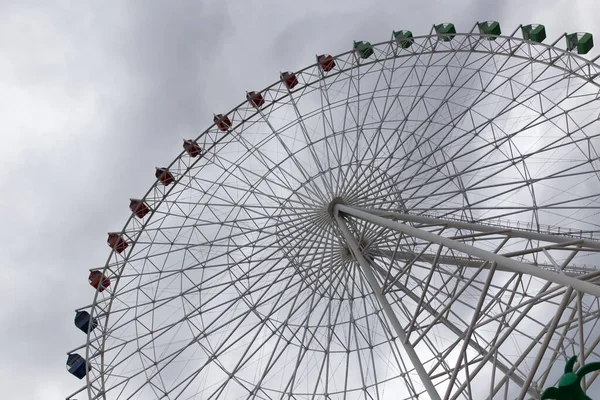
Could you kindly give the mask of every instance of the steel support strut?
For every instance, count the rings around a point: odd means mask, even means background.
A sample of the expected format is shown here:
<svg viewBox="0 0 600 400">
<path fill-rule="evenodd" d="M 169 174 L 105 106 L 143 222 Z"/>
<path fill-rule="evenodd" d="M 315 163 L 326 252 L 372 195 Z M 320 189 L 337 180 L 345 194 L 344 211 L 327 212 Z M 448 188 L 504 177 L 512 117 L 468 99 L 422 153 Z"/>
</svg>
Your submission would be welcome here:
<svg viewBox="0 0 600 400">
<path fill-rule="evenodd" d="M 441 400 L 437 391 L 413 347 L 407 341 L 407 336 L 390 304 L 382 291 L 372 270 L 371 264 L 362 254 L 354 236 L 350 231 L 345 221 L 340 217 L 338 212 L 340 204 L 334 205 L 333 216 L 345 239 L 349 247 L 356 259 L 364 275 L 397 335 L 399 340 L 412 363 L 431 400 Z"/>
<path fill-rule="evenodd" d="M 509 258 L 445 237 L 406 224 L 401 222 L 395 221 L 355 208 L 342 204 L 336 204 L 334 208 L 337 213 L 343 213 L 378 225 L 384 227 L 427 241 L 432 242 L 463 253 L 471 255 L 491 263 L 495 262 L 500 266 L 517 273 L 521 273 L 532 276 L 566 287 L 572 288 L 580 292 L 595 296 L 600 298 L 600 286 L 595 284 L 561 274 L 541 269 L 541 268 Z M 557 237 L 557 241 L 568 240 L 572 239 L 561 237 Z M 477 227 L 477 224 L 467 224 L 472 228 Z M 335 221 L 341 221 L 338 214 Z M 551 236 L 539 234 L 545 238 Z M 535 233 L 528 233 L 528 236 L 535 235 Z M 594 246 L 599 243 L 593 242 Z"/>
<path fill-rule="evenodd" d="M 485 233 L 504 231 L 510 231 L 511 237 L 516 237 L 549 242 L 553 242 L 559 244 L 572 242 L 574 237 L 532 231 L 530 230 L 522 230 L 506 227 L 500 227 L 472 222 L 466 222 L 458 220 L 438 218 L 427 216 L 410 214 L 380 210 L 373 210 L 356 207 L 349 207 L 355 210 L 367 212 L 369 214 L 405 222 L 412 222 L 422 224 L 445 225 L 458 229 L 472 230 Z M 582 238 L 578 241 L 585 247 L 595 249 L 600 249 L 600 241 Z"/>
</svg>

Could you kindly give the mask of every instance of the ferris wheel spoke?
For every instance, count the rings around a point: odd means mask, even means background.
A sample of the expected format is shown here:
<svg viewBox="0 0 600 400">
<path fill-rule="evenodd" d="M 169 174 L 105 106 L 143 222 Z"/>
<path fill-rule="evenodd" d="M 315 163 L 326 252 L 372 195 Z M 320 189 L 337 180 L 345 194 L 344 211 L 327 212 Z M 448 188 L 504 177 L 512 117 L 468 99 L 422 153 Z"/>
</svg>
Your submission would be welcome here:
<svg viewBox="0 0 600 400">
<path fill-rule="evenodd" d="M 356 144 L 350 143 L 350 137 L 346 134 L 342 135 L 342 140 L 346 143 L 346 147 L 351 150 L 350 162 L 355 162 L 359 165 L 366 165 L 367 168 L 373 168 L 377 150 L 380 148 L 379 142 L 381 139 L 381 135 L 375 135 L 374 142 L 369 138 L 365 132 L 365 128 L 373 129 L 377 132 L 381 132 L 383 122 L 387 116 L 383 116 L 378 109 L 377 104 L 380 99 L 378 95 L 380 90 L 385 90 L 385 94 L 381 97 L 384 103 L 382 108 L 385 110 L 390 93 L 391 87 L 386 75 L 387 69 L 384 65 L 379 72 L 371 72 L 373 65 L 362 68 L 367 70 L 361 79 L 360 72 L 360 68 L 358 59 L 356 59 L 357 67 L 357 76 L 354 75 L 354 70 L 350 71 L 346 104 L 344 108 L 343 124 L 342 129 L 345 133 L 350 128 L 345 125 L 348 119 L 348 113 L 352 117 L 348 124 L 356 129 Z M 367 104 L 362 113 L 360 107 L 361 95 L 360 82 L 369 76 L 371 73 L 376 74 L 372 92 L 368 95 Z M 341 190 L 341 186 L 359 179 L 358 174 L 359 168 L 353 170 L 349 168 L 344 172 L 340 169 L 338 173 L 338 191 Z M 381 121 L 373 127 L 366 125 L 370 110 L 375 110 L 378 116 L 375 120 Z M 359 153 L 361 148 L 358 144 L 361 142 L 361 138 L 367 146 L 362 148 L 362 157 Z M 356 110 L 352 109 L 350 101 L 356 99 Z M 384 89 L 378 89 L 382 80 L 386 82 Z M 364 164 L 370 154 L 372 161 Z M 365 82 L 362 87 L 370 85 L 370 82 Z M 391 79 L 393 75 L 393 69 L 388 77 Z M 344 146 L 340 146 L 340 152 L 343 152 Z M 395 65 L 395 57 L 391 60 Z M 391 140 L 391 137 L 384 142 Z M 343 159 L 342 154 L 339 159 Z"/>
<path fill-rule="evenodd" d="M 189 225 L 185 224 L 178 226 L 173 226 L 151 227 L 145 229 L 144 231 L 149 232 L 157 231 L 164 235 L 166 240 L 170 243 L 171 237 L 167 235 L 171 231 L 178 231 L 175 235 L 175 240 L 182 229 L 192 229 L 207 228 L 215 224 L 215 219 L 206 219 L 199 217 L 193 221 L 189 221 Z M 225 227 L 238 229 L 242 231 L 249 230 L 255 230 L 250 227 L 246 227 L 242 224 L 258 221 L 270 221 L 272 217 L 264 215 L 256 215 L 248 213 L 248 217 L 241 218 L 243 217 L 222 219 L 219 223 Z M 170 215 L 170 216 L 183 218 L 184 220 L 190 217 L 178 216 Z M 180 244 L 183 244 L 191 246 L 188 242 Z M 274 224 L 268 226 L 270 227 L 275 226 Z M 255 213 L 252 209 L 250 212 Z M 241 207 L 242 211 L 245 208 Z"/>
<path fill-rule="evenodd" d="M 320 117 L 322 124 L 322 129 L 325 136 L 324 144 L 324 148 L 326 155 L 327 163 L 328 167 L 345 164 L 341 153 L 346 142 L 349 148 L 353 147 L 348 141 L 345 134 L 341 134 L 337 132 L 334 123 L 334 116 L 332 112 L 333 106 L 333 102 L 330 98 L 330 89 L 337 81 L 342 76 L 338 75 L 333 81 L 327 82 L 324 80 L 319 80 Z M 334 185 L 332 181 L 333 177 L 329 176 L 325 182 L 329 192 L 332 196 L 340 189 L 338 181 L 338 186 Z M 350 74 L 350 81 L 347 83 L 349 91 L 352 84 L 352 75 Z M 348 108 L 347 101 L 342 103 L 345 112 Z M 338 136 L 341 143 L 337 142 Z M 335 157 L 332 162 L 331 156 Z M 332 146 L 331 141 L 333 141 L 333 148 Z M 322 75 L 325 72 L 321 71 Z"/>
<path fill-rule="evenodd" d="M 152 262 L 152 258 L 158 258 L 170 253 L 185 252 L 189 252 L 194 249 L 199 247 L 208 246 L 212 248 L 219 247 L 229 247 L 224 241 L 221 245 L 219 242 L 212 242 L 211 244 L 205 236 L 204 241 L 200 243 L 191 243 L 187 242 L 177 243 L 170 242 L 169 237 L 165 243 L 157 242 L 153 242 L 150 238 L 148 242 L 141 240 L 140 239 L 139 244 L 144 245 L 144 244 L 149 246 L 138 251 L 142 253 L 145 249 L 149 249 L 151 244 L 155 243 L 165 247 L 171 247 L 167 250 L 166 250 L 152 254 L 140 255 L 138 258 L 134 257 L 129 257 L 128 262 L 132 263 L 142 261 Z M 234 226 L 242 231 L 234 234 L 230 234 L 229 237 L 220 239 L 217 238 L 213 239 L 223 241 L 230 238 L 234 239 L 241 236 L 244 236 L 246 229 L 240 229 L 240 226 L 236 225 Z M 265 230 L 269 236 L 263 236 L 263 240 L 269 239 L 269 237 L 274 236 L 274 233 L 270 232 L 266 229 Z M 192 233 L 197 233 L 197 227 L 193 227 Z M 158 273 L 162 271 L 155 265 L 156 269 Z M 276 225 L 264 227 L 264 228 L 276 227 Z M 252 231 L 252 229 L 248 227 L 247 231 Z M 260 247 L 267 247 L 266 244 L 262 246 L 258 245 Z M 172 248 L 176 245 L 180 247 Z M 136 273 L 140 273 L 139 271 L 135 271 Z"/>
<path fill-rule="evenodd" d="M 481 179 L 480 182 L 482 182 L 486 180 L 491 178 L 491 176 L 485 176 L 487 177 Z M 507 161 L 512 162 L 514 165 L 516 160 L 512 159 L 508 159 Z M 523 156 L 519 156 L 519 159 L 522 159 L 524 163 L 525 157 Z M 480 202 L 484 202 L 488 200 L 488 198 L 484 198 L 486 199 L 480 200 Z M 538 177 L 533 181 L 537 182 L 539 178 L 540 180 L 542 180 Z M 467 190 L 471 190 L 474 188 L 472 187 L 468 188 L 467 189 Z M 497 173 L 501 171 L 502 170 L 499 170 L 495 172 Z M 587 163 L 583 163 L 579 165 L 584 165 Z M 462 171 L 465 173 L 471 171 Z M 586 172 L 582 172 L 583 175 Z M 520 188 L 515 188 L 518 189 Z"/>
<path fill-rule="evenodd" d="M 341 130 L 343 134 L 334 136 L 340 136 L 339 153 L 339 164 L 350 163 L 362 164 L 368 154 L 375 159 L 377 146 L 373 146 L 365 132 L 369 111 L 373 108 L 379 113 L 376 106 L 376 102 L 379 84 L 384 74 L 386 67 L 382 68 L 378 71 L 374 70 L 374 65 L 368 63 L 362 66 L 357 56 L 351 55 L 351 62 L 357 66 L 346 73 L 347 83 L 346 99 L 343 106 L 343 116 L 340 118 L 342 122 Z M 343 187 L 357 178 L 355 172 L 351 178 L 349 168 L 345 171 L 339 169 L 337 179 L 337 190 L 340 191 Z M 364 87 L 373 87 L 372 91 L 361 90 L 361 81 Z M 349 136 L 348 132 L 355 132 L 357 137 Z M 366 146 L 360 147 L 361 137 Z M 366 101 L 366 106 L 362 108 L 360 103 Z M 381 125 L 375 122 L 375 128 Z M 348 153 L 345 157 L 344 150 Z M 362 150 L 362 156 L 358 153 Z M 376 135 L 375 140 L 380 138 Z M 389 91 L 389 84 L 386 89 Z"/>
<path fill-rule="evenodd" d="M 568 145 L 570 143 L 561 138 L 560 138 L 552 142 L 537 150 L 536 153 L 538 155 L 545 151 L 555 150 L 561 147 Z M 502 160 L 489 165 L 489 163 L 483 164 L 476 169 L 470 169 L 470 167 L 462 171 L 465 173 L 469 173 L 489 167 L 498 165 L 512 161 L 512 159 L 507 160 Z M 498 139 L 491 143 L 495 146 L 500 146 L 502 143 L 498 141 L 502 140 L 505 142 L 509 139 L 508 138 Z M 473 166 L 477 165 L 477 162 L 480 162 L 485 157 L 491 153 L 491 150 L 490 150 L 471 165 Z M 520 160 L 525 158 L 521 157 L 515 160 L 521 161 Z M 532 128 L 538 124 L 534 124 L 529 127 Z M 484 149 L 484 147 L 479 148 L 474 150 Z M 560 142 L 564 142 L 561 146 Z M 524 131 L 523 129 L 520 131 Z"/>
<path fill-rule="evenodd" d="M 277 359 L 273 358 L 274 353 L 270 358 L 269 362 L 265 368 L 265 373 L 274 366 L 274 362 L 273 364 L 271 360 L 276 361 L 283 355 L 283 350 L 277 355 Z M 295 336 L 298 330 L 301 329 L 301 325 L 299 325 L 295 334 L 293 335 Z M 317 388 L 315 388 L 314 393 L 317 393 Z M 331 340 L 331 335 L 328 342 L 329 344 Z M 338 317 L 339 315 L 340 309 L 338 309 Z M 328 373 L 325 378 L 328 379 Z M 263 381 L 261 380 L 262 381 L 257 384 L 259 384 Z"/>
<path fill-rule="evenodd" d="M 315 150 L 312 145 L 315 141 L 310 135 L 306 124 L 305 117 L 298 107 L 297 100 L 291 92 L 289 95 L 289 103 L 292 107 L 296 116 L 298 125 L 305 141 L 307 145 L 307 150 L 311 157 L 311 161 L 314 163 L 317 168 L 318 173 L 321 174 L 327 170 L 322 164 L 322 160 L 317 154 Z"/>
<path fill-rule="evenodd" d="M 278 172 L 277 176 L 285 177 L 289 175 L 293 177 L 293 175 L 283 167 L 282 169 L 282 163 L 274 164 L 271 157 L 267 155 L 261 150 L 261 146 L 254 146 L 246 142 L 245 137 L 240 137 L 240 143 L 243 144 L 246 149 L 253 152 L 260 163 L 268 170 L 274 170 Z M 290 160 L 298 170 L 303 177 L 305 177 L 304 182 L 308 177 L 306 171 L 298 161 L 295 156 L 285 144 L 281 138 L 277 131 L 276 132 L 267 120 L 267 124 L 272 131 L 270 138 L 276 138 L 279 144 L 285 151 L 287 156 L 284 160 Z M 286 182 L 282 182 L 281 186 L 285 187 L 286 189 L 294 186 L 286 179 Z M 323 193 L 315 192 L 313 195 L 324 197 Z M 263 181 L 268 184 L 271 183 L 269 179 Z M 297 177 L 293 178 L 298 182 L 300 182 Z M 269 187 L 274 194 L 275 192 L 273 189 Z M 260 179 L 265 179 L 262 175 Z M 273 166 L 268 165 L 273 163 Z M 250 187 L 254 186 L 249 184 Z"/>
<path fill-rule="evenodd" d="M 353 70 L 348 73 L 347 94 L 347 99 L 344 103 L 342 121 L 342 134 L 332 134 L 334 141 L 339 135 L 341 144 L 334 143 L 339 149 L 338 161 L 340 165 L 347 164 L 361 165 L 368 169 L 373 167 L 371 162 L 364 164 L 368 156 L 375 159 L 380 137 L 381 123 L 374 122 L 367 125 L 368 112 L 373 108 L 379 113 L 376 106 L 376 102 L 378 91 L 379 83 L 384 75 L 385 67 L 378 72 L 371 72 L 372 65 L 367 65 L 362 68 L 367 71 L 358 76 Z M 352 182 L 361 178 L 357 175 L 361 168 L 346 168 L 344 172 L 340 167 L 337 178 L 337 190 L 340 191 Z M 371 87 L 370 74 L 376 74 L 375 83 L 371 92 L 368 96 L 362 96 L 361 81 L 368 80 L 363 83 L 363 87 Z M 367 130 L 375 130 L 375 138 L 367 136 Z M 362 97 L 366 97 L 366 106 L 361 108 L 360 104 Z M 364 147 L 359 146 L 360 142 L 364 143 Z M 357 71 L 360 71 L 361 67 L 357 65 Z M 385 89 L 389 95 L 389 86 Z M 344 158 L 344 149 L 348 153 Z M 349 136 L 348 131 L 355 133 Z M 353 63 L 359 63 L 355 59 Z M 362 149 L 362 154 L 358 153 Z M 326 100 L 329 98 L 324 96 Z"/>
<path fill-rule="evenodd" d="M 243 177 L 252 176 L 258 180 L 263 181 L 267 184 L 270 194 L 261 191 L 259 187 L 251 183 L 249 180 L 247 181 L 248 189 L 252 188 L 252 190 L 247 194 L 255 196 L 259 195 L 265 199 L 272 200 L 274 204 L 279 204 L 286 201 L 291 201 L 298 204 L 299 206 L 312 207 L 310 196 L 301 194 L 298 190 L 293 192 L 301 199 L 290 200 L 279 197 L 269 184 L 273 184 L 280 189 L 285 191 L 289 191 L 289 187 L 264 178 L 252 171 L 239 166 L 238 169 L 242 174 Z M 230 187 L 235 188 L 235 185 Z"/>
<path fill-rule="evenodd" d="M 521 161 L 525 164 L 526 159 L 532 156 L 539 156 L 543 152 L 551 150 L 556 150 L 569 145 L 573 142 L 559 138 L 544 145 L 544 146 L 537 149 L 533 151 L 522 153 L 524 152 L 519 152 L 519 154 L 513 158 L 509 159 L 514 163 L 516 161 Z M 507 143 L 512 143 L 513 138 L 509 137 L 509 135 L 505 133 L 510 141 Z M 549 121 L 552 125 L 556 127 L 556 125 L 551 118 Z M 534 179 L 531 176 L 527 179 Z M 546 159 L 546 164 L 548 161 Z"/>
<path fill-rule="evenodd" d="M 511 110 L 513 108 L 517 106 L 515 105 L 512 106 L 507 109 L 503 110 L 499 115 L 501 115 L 501 114 Z M 486 94 L 483 98 L 484 99 L 492 93 L 493 93 L 493 91 L 491 92 Z M 428 153 L 430 158 L 432 154 L 435 154 L 435 152 L 428 152 L 427 155 Z M 475 104 L 479 101 L 483 100 L 481 99 L 477 99 L 476 101 L 475 99 Z M 482 126 L 488 126 L 489 122 Z M 532 95 L 532 97 L 534 96 L 536 95 Z M 424 165 L 424 164 L 425 163 L 421 164 Z"/>
<path fill-rule="evenodd" d="M 217 355 L 219 351 L 226 351 L 227 348 L 223 349 L 223 347 L 228 341 L 235 330 L 242 327 L 241 325 L 249 314 L 246 314 L 245 317 L 240 320 L 229 335 L 221 345 L 216 349 Z M 167 356 L 165 359 L 167 361 L 172 361 L 188 347 L 187 346 L 175 353 L 175 354 Z M 243 328 L 240 332 L 244 332 L 238 340 L 242 339 L 247 335 L 251 333 L 253 329 L 248 330 Z M 165 365 L 158 369 L 155 375 L 156 376 L 159 374 L 161 369 L 165 368 L 169 364 L 165 362 Z M 207 365 L 209 365 L 212 361 L 211 357 L 204 365 L 202 369 Z M 214 352 L 205 347 L 205 353 L 214 353 Z M 227 371 L 221 367 L 217 361 L 216 365 L 223 369 L 224 373 Z M 177 386 L 184 384 L 186 380 L 184 380 Z M 228 346 L 232 346 L 236 343 L 233 343 Z M 154 378 L 150 377 L 149 379 Z"/>
<path fill-rule="evenodd" d="M 441 205 L 446 203 L 457 197 L 473 191 L 473 189 L 464 187 L 461 183 L 457 188 L 451 191 L 446 190 L 444 193 L 437 192 L 447 184 L 447 181 L 438 181 L 439 184 L 437 188 L 432 190 L 430 193 L 419 196 L 411 195 L 410 200 L 420 200 L 415 202 L 415 206 L 418 206 L 433 195 L 438 201 L 431 206 L 437 209 Z M 496 170 L 494 174 L 501 172 L 505 169 L 511 168 L 511 160 L 507 160 L 504 169 Z M 425 185 L 421 185 L 414 188 L 416 190 L 412 193 L 417 193 L 425 188 Z M 484 177 L 482 180 L 486 180 L 491 179 L 494 175 Z M 513 188 L 508 188 L 507 193 L 516 190 Z M 454 172 L 449 180 L 451 181 L 452 177 L 459 175 Z M 429 181 L 424 182 L 429 185 L 433 183 Z M 472 171 L 462 171 L 462 173 L 469 173 Z M 475 204 L 471 203 L 467 205 L 470 207 Z"/>
<path fill-rule="evenodd" d="M 207 335 L 206 331 L 205 334 L 206 335 Z M 231 321 L 230 320 L 230 322 L 231 322 Z M 229 323 L 229 322 L 228 321 L 228 323 Z"/>
<path fill-rule="evenodd" d="M 229 168 L 222 165 L 223 171 L 229 171 L 228 174 L 231 175 L 238 173 L 233 177 L 239 182 L 240 178 L 244 178 L 247 180 L 243 181 L 248 189 L 252 188 L 254 192 L 260 190 L 260 186 L 256 186 L 256 182 L 264 182 L 267 186 L 271 193 L 271 194 L 260 191 L 258 193 L 268 199 L 270 198 L 275 200 L 275 205 L 284 199 L 279 199 L 276 193 L 270 185 L 273 185 L 285 191 L 290 187 L 290 184 L 285 182 L 277 182 L 274 180 L 261 174 L 244 167 L 242 164 L 237 164 L 232 161 Z M 210 191 L 213 186 L 222 187 L 234 192 L 239 191 L 239 187 L 232 184 L 227 184 L 223 182 L 216 184 L 213 182 L 210 187 L 206 189 L 206 192 Z M 288 172 L 281 168 L 281 162 L 273 167 L 277 169 L 284 176 L 289 176 Z M 248 152 L 245 157 L 247 159 L 255 152 L 257 151 L 256 148 L 252 148 Z M 234 205 L 233 199 L 229 198 L 229 199 Z M 252 181 L 249 177 L 255 178 Z M 292 176 L 290 175 L 293 179 L 297 179 Z M 260 162 L 264 163 L 264 159 Z M 204 193 L 204 191 L 200 191 L 200 193 Z M 208 199 L 212 199 L 213 195 Z"/>
<path fill-rule="evenodd" d="M 305 182 L 311 180 L 308 173 L 306 170 L 298 160 L 295 154 L 291 150 L 271 123 L 266 115 L 259 109 L 259 113 L 265 123 L 269 128 L 274 136 L 277 138 L 279 145 L 283 147 L 287 155 L 287 158 L 291 160 L 294 164 L 303 177 Z M 315 194 L 322 196 L 320 197 L 325 197 L 324 193 L 319 192 Z M 315 159 L 313 155 L 313 160 Z M 307 136 L 304 137 L 307 138 Z"/>
<path fill-rule="evenodd" d="M 246 349 L 244 356 L 241 357 L 240 360 L 234 368 L 232 372 L 240 369 L 241 367 L 251 359 L 252 355 L 259 351 L 260 349 L 266 342 L 253 351 L 255 352 L 244 360 L 245 356 L 248 352 L 249 348 Z M 219 395 L 228 383 L 228 379 L 222 383 L 222 384 L 217 390 L 213 392 L 213 396 L 215 395 L 219 396 Z M 285 324 L 285 322 L 282 322 L 279 327 L 271 328 L 272 332 L 271 337 L 275 336 Z M 260 387 L 260 384 L 258 384 L 252 390 L 248 389 L 249 395 L 256 394 Z M 280 299 L 284 296 L 285 290 L 283 290 L 277 295 Z M 299 297 L 294 297 L 292 307 L 293 308 L 298 298 Z M 280 341 L 282 336 L 279 337 L 275 346 L 276 348 Z M 234 379 L 235 377 L 231 372 L 230 379 Z M 256 339 L 260 331 L 258 331 L 253 339 Z M 274 303 L 273 308 L 277 305 L 277 302 Z M 259 321 L 259 325 L 263 323 L 263 321 Z M 265 375 L 263 373 L 263 377 L 261 380 L 261 382 Z M 291 281 L 289 279 L 288 286 Z M 271 356 L 272 360 L 274 352 Z"/>
<path fill-rule="evenodd" d="M 467 188 L 470 191 L 484 191 L 496 188 L 509 187 L 505 192 L 501 192 L 501 194 L 516 192 L 527 187 L 530 183 L 514 182 L 506 182 L 490 185 L 486 185 Z M 554 179 L 558 179 L 570 177 L 575 177 L 589 174 L 588 170 L 587 171 L 575 172 L 568 174 L 563 173 L 559 175 L 558 173 L 551 175 L 540 177 L 534 179 L 535 183 L 541 183 L 547 181 L 551 181 Z M 481 204 L 484 204 L 496 196 L 492 197 L 487 197 L 470 204 L 470 208 L 474 208 Z M 558 205 L 581 200 L 579 197 L 574 199 L 564 200 L 563 202 L 555 204 Z M 438 193 L 438 195 L 455 195 L 457 192 L 444 192 L 442 193 Z M 546 205 L 538 205 L 537 208 L 546 208 L 554 206 L 554 204 L 550 204 L 550 206 Z M 596 197 L 599 195 L 589 195 L 582 198 L 591 198 Z M 581 165 L 571 167 L 566 170 L 579 168 L 583 164 L 579 164 Z M 427 196 L 416 196 L 412 199 L 425 198 Z M 441 207 L 437 207 L 437 209 L 444 209 Z M 528 208 L 532 209 L 535 207 L 530 207 Z M 438 203 L 443 205 L 443 202 Z M 522 209 L 524 207 L 518 207 Z"/>
<path fill-rule="evenodd" d="M 292 398 L 292 393 L 297 376 L 297 373 L 301 364 L 308 353 L 309 347 L 316 335 L 310 333 L 310 337 L 305 345 L 298 346 L 297 360 L 295 364 L 294 372 L 290 376 L 282 390 L 282 394 L 287 394 L 288 399 Z M 300 343 L 304 345 L 310 332 L 309 325 L 309 321 L 310 313 L 308 313 L 302 322 L 298 324 L 298 329 L 303 327 L 304 331 Z M 316 300 L 317 290 L 313 290 L 313 294 L 310 298 L 310 309 L 312 310 L 316 308 L 318 304 Z M 320 319 L 317 323 L 318 325 L 321 321 L 325 314 L 322 314 Z M 337 284 L 341 284 L 341 279 Z"/>
<path fill-rule="evenodd" d="M 473 73 L 459 86 L 455 89 L 454 93 L 446 93 L 439 106 L 436 110 L 448 105 L 453 96 L 459 93 L 466 88 L 466 86 L 474 77 L 481 77 L 480 71 L 477 69 L 473 69 Z M 455 125 L 458 121 L 462 120 L 469 110 L 468 107 L 467 109 L 454 118 L 453 118 L 440 128 L 435 134 L 439 134 L 442 130 L 446 129 L 451 125 Z M 422 165 L 420 166 L 425 166 L 425 159 L 433 156 L 445 139 L 444 137 L 440 142 L 435 150 L 424 155 L 421 155 L 421 159 L 416 162 Z M 493 93 L 493 91 L 487 92 L 485 87 L 482 82 L 482 91 L 479 98 L 474 99 L 473 106 L 479 102 L 484 100 Z M 469 70 L 466 67 L 469 60 L 467 56 L 461 66 L 459 63 L 459 71 Z M 432 119 L 433 115 L 429 114 L 423 118 L 422 126 Z M 450 85 L 453 86 L 460 76 L 460 73 Z M 407 167 L 407 159 L 401 168 L 403 169 Z M 414 149 L 421 149 L 418 142 Z M 452 115 L 451 109 L 449 108 L 450 115 Z M 447 138 L 449 133 L 445 134 Z M 447 72 L 447 65 L 446 70 L 442 72 Z M 423 100 L 426 97 L 422 97 Z"/>
<path fill-rule="evenodd" d="M 249 258 L 250 258 L 254 255 L 250 255 Z M 311 235 L 314 235 L 314 233 L 311 233 Z M 259 264 L 263 262 L 262 260 Z M 312 256 L 315 257 L 315 255 Z M 307 256 L 306 254 L 305 257 Z M 288 251 L 289 253 L 289 250 Z M 263 259 L 264 261 L 264 258 Z"/>
<path fill-rule="evenodd" d="M 343 85 L 347 87 L 346 94 L 346 99 L 343 106 L 343 116 L 341 116 L 341 125 L 340 129 L 342 133 L 339 136 L 331 126 L 332 134 L 328 136 L 334 142 L 334 146 L 337 150 L 337 165 L 342 165 L 346 163 L 350 160 L 350 162 L 359 161 L 355 154 L 359 146 L 353 145 L 350 141 L 351 139 L 347 133 L 353 130 L 347 127 L 347 123 L 355 128 L 357 137 L 356 142 L 360 140 L 359 124 L 358 120 L 360 112 L 361 91 L 356 87 L 360 84 L 359 77 L 355 78 L 354 69 L 351 69 L 347 75 L 349 80 Z M 337 172 L 336 181 L 337 183 L 334 188 L 334 193 L 339 194 L 343 187 L 347 185 L 348 181 L 343 178 L 343 172 L 340 167 Z M 328 108 L 331 115 L 331 104 L 329 104 L 329 99 L 328 92 L 321 96 L 324 97 L 328 103 Z M 344 156 L 344 150 L 352 154 Z M 356 98 L 354 102 L 350 103 L 354 96 Z M 337 143 L 338 135 L 340 140 L 339 144 Z M 338 90 L 340 91 L 345 88 L 343 86 Z M 356 106 L 356 110 L 351 109 Z M 333 114 L 330 119 L 333 120 Z"/>
</svg>

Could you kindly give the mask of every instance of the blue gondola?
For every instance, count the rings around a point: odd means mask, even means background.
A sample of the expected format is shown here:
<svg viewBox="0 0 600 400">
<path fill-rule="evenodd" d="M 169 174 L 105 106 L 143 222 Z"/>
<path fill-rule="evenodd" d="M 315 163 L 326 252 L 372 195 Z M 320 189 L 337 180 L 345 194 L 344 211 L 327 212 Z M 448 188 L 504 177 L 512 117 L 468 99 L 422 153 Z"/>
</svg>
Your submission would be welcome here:
<svg viewBox="0 0 600 400">
<path fill-rule="evenodd" d="M 74 322 L 77 327 L 85 333 L 87 334 L 90 327 L 90 320 L 91 322 L 91 327 L 90 331 L 94 330 L 98 324 L 96 318 L 92 319 L 89 313 L 85 311 L 77 311 L 75 317 Z"/>
<path fill-rule="evenodd" d="M 66 366 L 69 373 L 70 373 L 79 379 L 82 379 L 87 375 L 85 374 L 91 370 L 91 366 L 86 363 L 85 359 L 78 354 L 69 354 L 67 360 Z"/>
</svg>

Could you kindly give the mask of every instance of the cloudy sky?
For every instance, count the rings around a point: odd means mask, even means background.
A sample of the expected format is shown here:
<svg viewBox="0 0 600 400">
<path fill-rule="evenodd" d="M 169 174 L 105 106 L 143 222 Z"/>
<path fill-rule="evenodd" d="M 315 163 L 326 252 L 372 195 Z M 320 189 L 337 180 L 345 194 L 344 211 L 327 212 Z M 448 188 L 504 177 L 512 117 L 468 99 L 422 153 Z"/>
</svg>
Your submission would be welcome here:
<svg viewBox="0 0 600 400">
<path fill-rule="evenodd" d="M 507 34 L 521 23 L 545 23 L 550 42 L 565 31 L 588 31 L 600 36 L 598 0 L 474 0 L 392 1 L 306 0 L 299 2 L 268 0 L 238 1 L 14 1 L 0 0 L 0 227 L 0 270 L 2 278 L 0 293 L 0 382 L 4 399 L 60 399 L 77 389 L 82 383 L 65 372 L 66 352 L 84 342 L 84 335 L 73 326 L 74 309 L 91 303 L 94 292 L 86 283 L 89 268 L 103 265 L 110 249 L 105 244 L 106 232 L 120 230 L 129 214 L 128 198 L 142 196 L 154 181 L 154 167 L 168 164 L 181 151 L 181 139 L 195 137 L 211 123 L 213 113 L 226 111 L 243 101 L 246 90 L 259 90 L 277 80 L 279 70 L 295 70 L 314 62 L 314 54 L 347 52 L 353 40 L 386 41 L 394 29 L 410 29 L 416 34 L 427 34 L 435 22 L 454 22 L 459 31 L 469 31 L 477 20 L 498 19 Z"/>
</svg>

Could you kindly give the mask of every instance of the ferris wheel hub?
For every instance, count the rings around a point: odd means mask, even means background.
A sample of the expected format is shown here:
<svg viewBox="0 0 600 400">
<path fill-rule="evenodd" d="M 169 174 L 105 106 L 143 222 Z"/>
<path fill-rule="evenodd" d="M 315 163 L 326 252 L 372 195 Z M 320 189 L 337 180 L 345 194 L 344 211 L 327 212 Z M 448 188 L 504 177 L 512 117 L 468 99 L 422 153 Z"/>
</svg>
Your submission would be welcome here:
<svg viewBox="0 0 600 400">
<path fill-rule="evenodd" d="M 346 204 L 343 198 L 341 197 L 336 197 L 329 203 L 328 208 L 328 212 L 331 217 L 335 216 L 334 215 L 334 209 L 336 204 Z"/>
</svg>

